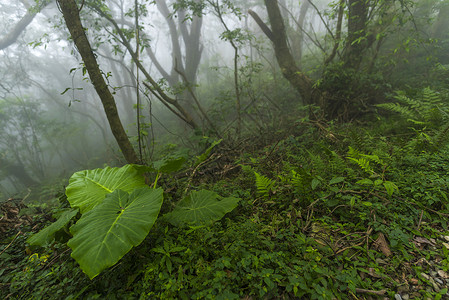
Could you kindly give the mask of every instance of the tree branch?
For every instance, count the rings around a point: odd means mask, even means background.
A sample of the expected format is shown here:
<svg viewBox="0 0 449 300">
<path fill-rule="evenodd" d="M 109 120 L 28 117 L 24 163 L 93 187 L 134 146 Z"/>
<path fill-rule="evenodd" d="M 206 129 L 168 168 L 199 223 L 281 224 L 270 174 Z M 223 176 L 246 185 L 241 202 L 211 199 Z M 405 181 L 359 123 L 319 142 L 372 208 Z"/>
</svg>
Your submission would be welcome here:
<svg viewBox="0 0 449 300">
<path fill-rule="evenodd" d="M 273 33 L 269 28 L 261 19 L 258 15 L 257 13 L 250 9 L 248 11 L 249 16 L 250 14 L 251 16 L 261 29 L 268 38 L 269 38 L 273 43 L 274 39 Z"/>
</svg>

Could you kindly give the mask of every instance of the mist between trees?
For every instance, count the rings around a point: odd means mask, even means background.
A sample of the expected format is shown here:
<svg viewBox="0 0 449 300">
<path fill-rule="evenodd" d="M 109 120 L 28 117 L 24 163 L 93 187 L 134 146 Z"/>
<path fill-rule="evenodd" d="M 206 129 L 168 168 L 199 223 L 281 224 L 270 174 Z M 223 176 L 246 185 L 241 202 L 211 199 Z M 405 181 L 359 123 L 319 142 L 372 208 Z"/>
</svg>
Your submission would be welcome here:
<svg viewBox="0 0 449 300">
<path fill-rule="evenodd" d="M 198 154 L 216 140 L 223 138 L 229 147 L 237 147 L 241 141 L 255 136 L 260 139 L 303 118 L 323 122 L 354 122 L 372 117 L 377 104 L 391 101 L 394 90 L 405 88 L 419 89 L 435 84 L 448 88 L 448 48 L 449 2 L 441 0 L 412 1 L 310 0 L 221 1 L 215 0 L 173 1 L 167 0 L 145 1 L 74 1 L 10 1 L 0 0 L 0 198 L 11 197 L 36 185 L 45 186 L 64 181 L 73 171 L 107 165 L 115 166 L 131 163 L 144 164 L 168 153 Z"/>
</svg>

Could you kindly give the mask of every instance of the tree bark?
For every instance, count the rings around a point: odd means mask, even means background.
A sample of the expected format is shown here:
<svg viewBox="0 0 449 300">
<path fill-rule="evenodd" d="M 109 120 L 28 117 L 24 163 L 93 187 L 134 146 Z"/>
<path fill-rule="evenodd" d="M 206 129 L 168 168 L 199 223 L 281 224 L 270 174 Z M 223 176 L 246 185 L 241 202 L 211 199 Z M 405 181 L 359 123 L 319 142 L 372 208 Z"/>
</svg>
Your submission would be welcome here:
<svg viewBox="0 0 449 300">
<path fill-rule="evenodd" d="M 362 60 L 363 51 L 368 47 L 367 36 L 367 30 L 368 4 L 369 1 L 365 0 L 349 0 L 348 5 L 348 37 L 346 44 L 346 50 L 344 54 L 344 60 L 345 66 L 351 68 L 356 69 L 359 67 Z"/>
<path fill-rule="evenodd" d="M 283 75 L 302 97 L 305 104 L 314 104 L 322 106 L 322 97 L 321 92 L 313 88 L 313 81 L 303 73 L 301 71 L 297 65 L 291 52 L 288 46 L 284 23 L 277 0 L 264 0 L 267 10 L 269 19 L 271 26 L 271 31 L 265 23 L 263 23 L 256 13 L 250 10 L 249 13 L 267 36 L 272 41 L 277 61 Z"/>
<path fill-rule="evenodd" d="M 139 163 L 138 157 L 127 136 L 119 117 L 115 101 L 104 80 L 103 76 L 89 42 L 87 38 L 79 16 L 79 11 L 77 6 L 75 0 L 57 0 L 67 26 L 74 42 L 83 60 L 93 85 L 102 102 L 111 130 L 125 158 L 128 163 Z"/>
</svg>

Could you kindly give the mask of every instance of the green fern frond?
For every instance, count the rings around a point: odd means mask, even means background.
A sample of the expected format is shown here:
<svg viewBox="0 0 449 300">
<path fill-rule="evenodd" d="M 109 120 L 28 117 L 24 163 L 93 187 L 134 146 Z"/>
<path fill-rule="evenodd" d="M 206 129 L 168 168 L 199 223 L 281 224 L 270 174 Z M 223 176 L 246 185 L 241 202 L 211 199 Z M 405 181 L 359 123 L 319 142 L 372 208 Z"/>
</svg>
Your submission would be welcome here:
<svg viewBox="0 0 449 300">
<path fill-rule="evenodd" d="M 384 103 L 380 104 L 377 104 L 376 107 L 382 108 L 388 111 L 394 112 L 408 119 L 413 119 L 415 116 L 414 112 L 412 110 L 405 106 L 403 106 L 398 103 Z"/>
<path fill-rule="evenodd" d="M 254 172 L 256 184 L 257 193 L 261 196 L 268 198 L 269 195 L 273 188 L 275 184 L 275 181 L 266 177 L 266 176 L 260 174 L 256 172 Z"/>
<path fill-rule="evenodd" d="M 325 161 L 320 155 L 312 153 L 313 152 L 307 151 L 309 155 L 310 161 L 310 163 L 317 172 L 325 171 L 327 169 L 327 165 Z"/>
<path fill-rule="evenodd" d="M 350 146 L 348 148 L 348 153 L 347 153 L 349 158 L 356 158 L 360 157 L 360 152 L 354 148 Z"/>
<path fill-rule="evenodd" d="M 361 156 L 369 160 L 369 161 L 373 161 L 382 166 L 385 165 L 384 161 L 377 156 L 378 155 L 373 155 L 361 154 Z"/>
<path fill-rule="evenodd" d="M 439 150 L 442 146 L 448 142 L 449 138 L 449 122 L 446 122 L 446 123 L 441 129 L 436 132 L 432 139 L 432 144 L 435 150 Z"/>
<path fill-rule="evenodd" d="M 422 104 L 420 101 L 410 98 L 402 94 L 399 94 L 393 98 L 404 104 L 408 106 L 410 109 L 415 111 L 415 113 L 421 108 Z"/>
<path fill-rule="evenodd" d="M 403 91 L 396 91 L 397 95 L 393 97 L 398 101 L 395 103 L 386 103 L 375 105 L 378 107 L 399 114 L 403 118 L 410 122 L 414 123 L 416 125 L 424 125 L 435 121 L 436 120 L 441 119 L 440 107 L 442 103 L 442 98 L 439 93 L 429 88 L 424 88 L 416 99 L 407 97 Z"/>
<path fill-rule="evenodd" d="M 303 184 L 303 180 L 302 176 L 295 171 L 293 170 L 291 170 L 292 177 L 291 178 L 291 184 L 296 188 L 301 188 Z"/>
<path fill-rule="evenodd" d="M 375 173 L 373 169 L 370 165 L 370 161 L 368 159 L 364 158 L 363 157 L 358 159 L 350 157 L 347 157 L 351 160 L 357 163 L 361 169 L 362 169 L 368 173 L 373 174 Z"/>
<path fill-rule="evenodd" d="M 345 170 L 346 166 L 346 163 L 344 159 L 334 151 L 332 151 L 329 163 L 330 169 L 331 169 L 333 174 L 341 173 Z"/>
<path fill-rule="evenodd" d="M 437 104 L 439 104 L 441 101 L 441 97 L 440 93 L 437 92 L 427 87 L 423 89 L 422 94 L 422 99 L 424 103 Z"/>
</svg>

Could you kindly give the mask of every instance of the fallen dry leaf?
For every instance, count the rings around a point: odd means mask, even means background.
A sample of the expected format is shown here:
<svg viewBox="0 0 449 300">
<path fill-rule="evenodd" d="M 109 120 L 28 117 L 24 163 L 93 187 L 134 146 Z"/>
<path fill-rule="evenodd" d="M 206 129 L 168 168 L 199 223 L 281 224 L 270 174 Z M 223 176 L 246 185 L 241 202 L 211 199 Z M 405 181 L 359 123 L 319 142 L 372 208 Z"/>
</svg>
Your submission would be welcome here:
<svg viewBox="0 0 449 300">
<path fill-rule="evenodd" d="M 413 241 L 417 243 L 424 244 L 428 244 L 434 246 L 435 244 L 435 240 L 433 239 L 430 240 L 426 238 L 420 237 L 415 237 Z"/>
<path fill-rule="evenodd" d="M 377 274 L 374 268 L 368 268 L 369 273 L 368 274 L 373 277 L 376 278 L 381 278 L 381 276 Z"/>
<path fill-rule="evenodd" d="M 373 245 L 375 249 L 380 250 L 384 255 L 388 257 L 392 255 L 392 254 L 387 242 L 383 233 L 379 233 L 379 235 Z"/>
<path fill-rule="evenodd" d="M 449 278 L 449 274 L 442 270 L 438 270 L 437 272 L 439 276 L 445 279 L 448 279 Z"/>
</svg>

